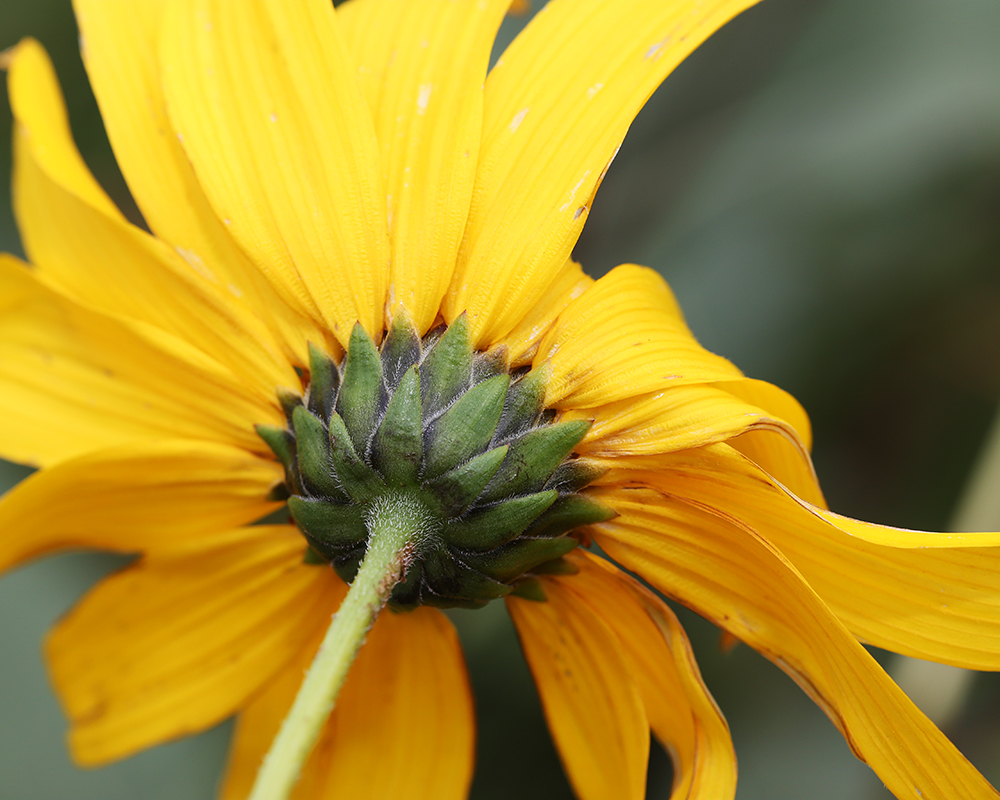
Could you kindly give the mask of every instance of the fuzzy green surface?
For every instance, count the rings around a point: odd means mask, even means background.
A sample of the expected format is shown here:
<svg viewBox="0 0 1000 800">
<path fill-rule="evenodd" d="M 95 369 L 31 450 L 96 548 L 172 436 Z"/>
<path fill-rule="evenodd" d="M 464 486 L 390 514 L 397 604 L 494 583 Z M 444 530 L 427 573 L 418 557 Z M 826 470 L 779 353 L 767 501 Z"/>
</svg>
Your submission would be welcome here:
<svg viewBox="0 0 1000 800">
<path fill-rule="evenodd" d="M 590 426 L 582 421 L 559 423 L 543 405 L 545 378 L 543 371 L 508 373 L 503 353 L 475 353 L 471 347 L 464 315 L 448 327 L 437 328 L 421 339 L 405 317 L 395 320 L 380 348 L 360 326 L 355 326 L 344 363 L 337 365 L 317 347 L 310 348 L 310 381 L 305 397 L 280 397 L 289 420 L 288 428 L 260 427 L 260 434 L 285 466 L 289 511 L 319 560 L 329 562 L 346 581 L 353 581 L 365 553 L 376 510 L 391 497 L 421 508 L 425 521 L 412 567 L 393 593 L 389 604 L 400 610 L 425 605 L 444 607 L 478 607 L 514 591 L 537 598 L 531 572 L 554 568 L 550 564 L 577 546 L 572 529 L 614 516 L 612 511 L 578 493 L 595 475 L 578 464 L 571 454 Z"/>
</svg>

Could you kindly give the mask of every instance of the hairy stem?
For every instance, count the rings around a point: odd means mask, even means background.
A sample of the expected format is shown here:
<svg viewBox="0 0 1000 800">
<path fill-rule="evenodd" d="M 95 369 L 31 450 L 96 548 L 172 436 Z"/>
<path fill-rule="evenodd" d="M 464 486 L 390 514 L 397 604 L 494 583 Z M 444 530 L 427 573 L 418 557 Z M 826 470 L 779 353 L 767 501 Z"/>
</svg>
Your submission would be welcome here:
<svg viewBox="0 0 1000 800">
<path fill-rule="evenodd" d="M 347 677 L 349 669 L 372 626 L 396 585 L 406 574 L 420 540 L 426 533 L 426 513 L 420 504 L 404 496 L 388 496 L 374 504 L 368 518 L 369 537 L 367 551 L 356 577 L 331 623 L 290 710 L 262 764 L 249 800 L 284 800 L 290 796 L 301 770 L 334 706 L 337 696 Z"/>
</svg>

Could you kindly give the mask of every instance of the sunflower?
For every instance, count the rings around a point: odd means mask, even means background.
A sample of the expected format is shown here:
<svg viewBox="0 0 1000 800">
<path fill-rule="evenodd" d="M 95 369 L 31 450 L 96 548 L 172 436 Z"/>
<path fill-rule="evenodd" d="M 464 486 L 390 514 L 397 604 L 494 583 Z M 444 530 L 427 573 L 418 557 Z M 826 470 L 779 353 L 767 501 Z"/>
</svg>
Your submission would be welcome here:
<svg viewBox="0 0 1000 800">
<path fill-rule="evenodd" d="M 827 510 L 811 466 L 809 420 L 794 398 L 699 347 L 663 279 L 647 268 L 624 264 L 595 282 L 570 257 L 597 190 L 632 119 L 659 82 L 706 37 L 754 0 L 551 0 L 489 71 L 490 45 L 510 0 L 352 0 L 336 10 L 325 0 L 76 0 L 85 61 L 118 162 L 151 233 L 128 223 L 87 170 L 73 144 L 56 80 L 43 49 L 28 39 L 6 55 L 15 121 L 15 208 L 29 264 L 0 256 L 0 441 L 4 458 L 41 468 L 0 500 L 0 567 L 76 546 L 141 554 L 133 564 L 97 585 L 52 632 L 46 647 L 53 679 L 71 722 L 70 747 L 79 763 L 96 766 L 239 714 L 223 798 L 245 798 L 329 623 L 368 559 L 385 509 L 403 509 L 420 535 L 399 548 L 406 556 L 303 771 L 295 796 L 463 798 L 473 770 L 473 708 L 459 644 L 443 608 L 504 600 L 517 629 L 565 769 L 579 798 L 643 797 L 650 733 L 672 754 L 675 798 L 732 798 L 737 769 L 727 726 L 701 679 L 677 617 L 635 575 L 771 658 L 803 687 L 898 798 L 995 798 L 996 792 L 888 677 L 860 642 L 972 669 L 1000 669 L 1000 533 L 923 533 L 852 521 Z M 287 505 L 293 522 L 253 524 Z"/>
</svg>

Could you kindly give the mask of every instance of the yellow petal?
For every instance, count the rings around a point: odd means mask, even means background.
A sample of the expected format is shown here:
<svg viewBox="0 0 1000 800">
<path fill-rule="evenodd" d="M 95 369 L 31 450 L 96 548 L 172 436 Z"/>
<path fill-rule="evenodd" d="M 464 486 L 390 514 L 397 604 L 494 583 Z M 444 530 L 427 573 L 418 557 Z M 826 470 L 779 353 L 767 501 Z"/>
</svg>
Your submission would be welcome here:
<svg viewBox="0 0 1000 800">
<path fill-rule="evenodd" d="M 581 603 L 574 592 L 561 582 L 545 581 L 546 602 L 539 603 L 510 596 L 506 601 L 539 692 L 548 723 L 570 782 L 580 800 L 603 800 L 608 797 L 635 800 L 644 797 L 649 744 L 649 723 L 637 688 L 633 682 L 613 630 Z"/>
<path fill-rule="evenodd" d="M 355 57 L 358 77 L 371 110 L 380 147 L 391 250 L 387 320 L 392 318 L 400 304 L 405 307 L 421 334 L 432 326 L 452 275 L 471 200 L 482 130 L 483 84 L 492 43 L 510 0 L 366 0 L 347 4 L 337 11 L 349 46 Z"/>
<path fill-rule="evenodd" d="M 562 408 L 587 408 L 687 383 L 729 380 L 741 377 L 740 372 L 726 360 L 707 351 L 699 345 L 676 312 L 676 301 L 663 279 L 651 269 L 624 264 L 616 268 L 595 283 L 565 309 L 543 340 L 534 359 L 534 366 L 550 363 L 553 372 L 546 391 L 546 405 Z"/>
<path fill-rule="evenodd" d="M 431 800 L 464 800 L 471 781 L 475 738 L 472 699 L 460 645 L 452 625 L 439 610 L 424 608 L 405 614 L 382 613 L 349 675 L 330 723 L 317 749 L 315 765 L 304 778 L 303 797 L 410 797 Z"/>
<path fill-rule="evenodd" d="M 254 696 L 240 712 L 231 741 L 227 765 L 218 800 L 246 800 L 265 756 L 270 748 L 292 704 L 323 637 L 323 631 L 319 628 L 314 636 L 307 638 L 299 653 Z M 347 589 L 345 584 L 337 583 L 331 592 L 330 614 L 335 612 Z M 292 796 L 296 800 L 303 800 L 301 782 Z"/>
<path fill-rule="evenodd" d="M 596 458 L 619 459 L 627 455 L 629 460 L 612 463 L 628 468 L 655 468 L 659 461 L 649 456 L 697 447 L 723 441 L 749 458 L 799 497 L 817 506 L 826 507 L 805 441 L 799 436 L 803 428 L 808 435 L 808 420 L 794 399 L 763 381 L 744 380 L 672 386 L 664 391 L 618 401 L 593 408 L 569 409 L 560 417 L 565 420 L 586 419 L 594 422 L 576 451 Z M 773 415 L 773 410 L 794 412 L 788 415 L 799 423 L 793 425 L 784 417 Z M 764 402 L 764 408 L 756 406 L 755 399 Z"/>
<path fill-rule="evenodd" d="M 41 466 L 91 450 L 128 442 L 173 438 L 202 439 L 239 446 L 254 452 L 268 452 L 252 427 L 256 423 L 279 423 L 283 418 L 274 401 L 267 405 L 247 394 L 240 381 L 196 350 L 159 331 L 81 307 L 41 284 L 24 264 L 8 256 L 0 255 L 0 378 L 5 386 L 0 398 L 0 447 L 5 458 Z"/>
<path fill-rule="evenodd" d="M 585 274 L 579 264 L 569 259 L 546 290 L 541 294 L 533 307 L 525 313 L 514 328 L 503 338 L 496 342 L 488 342 L 489 346 L 504 346 L 508 348 L 511 366 L 524 366 L 530 364 L 537 352 L 540 341 L 552 326 L 558 316 L 574 300 L 594 284 L 594 279 Z"/>
<path fill-rule="evenodd" d="M 236 245 L 225 226 L 216 215 L 198 181 L 167 116 L 157 61 L 159 33 L 167 0 L 74 0 L 84 61 L 118 164 L 151 231 L 171 246 L 192 268 L 231 296 L 239 297 L 269 328 L 288 357 L 301 364 L 307 363 L 306 342 L 323 342 L 323 336 L 305 315 L 305 308 L 295 303 L 293 292 L 276 289 Z M 67 180 L 61 171 L 50 169 L 50 174 Z"/>
<path fill-rule="evenodd" d="M 868 763 L 896 797 L 929 800 L 953 800 L 957 798 L 996 798 L 994 789 L 899 689 L 775 547 L 754 532 L 662 493 L 674 491 L 670 476 L 661 476 L 662 490 L 608 488 L 595 494 L 618 511 L 620 518 L 591 527 L 597 543 L 612 558 L 666 594 L 683 602 L 764 654 L 792 676 L 840 728 L 857 755 Z"/>
<path fill-rule="evenodd" d="M 787 430 L 766 428 L 759 430 L 751 430 L 728 441 L 727 444 L 747 457 L 798 497 L 820 508 L 827 507 L 811 458 L 800 440 L 790 435 Z"/>
<path fill-rule="evenodd" d="M 727 440 L 744 433 L 760 429 L 783 430 L 786 426 L 763 411 L 712 385 L 691 384 L 676 386 L 643 396 L 624 399 L 594 408 L 567 410 L 560 419 L 591 419 L 594 423 L 575 452 L 590 456 L 617 458 L 632 455 L 650 455 L 691 448 Z"/>
<path fill-rule="evenodd" d="M 382 613 L 360 651 L 321 738 L 306 765 L 293 796 L 297 800 L 339 797 L 377 798 L 410 797 L 420 800 L 464 800 L 471 778 L 475 734 L 471 696 L 462 655 L 454 630 L 442 612 L 425 608 L 406 614 Z M 245 800 L 260 764 L 301 683 L 303 671 L 316 649 L 317 641 L 239 716 L 221 800 Z"/>
<path fill-rule="evenodd" d="M 389 257 L 384 198 L 378 168 L 378 153 L 372 121 L 354 77 L 354 69 L 336 25 L 332 6 L 322 0 L 229 2 L 225 0 L 190 0 L 171 6 L 165 15 L 161 54 L 164 86 L 170 117 L 213 208 L 257 266 L 328 326 L 343 346 L 357 320 L 376 338 L 382 329 Z"/>
<path fill-rule="evenodd" d="M 100 583 L 52 632 L 46 645 L 52 677 L 72 724 L 70 743 L 75 758 L 82 764 L 95 765 L 125 756 L 148 746 L 209 727 L 240 709 L 254 692 L 295 656 L 307 636 L 324 621 L 333 572 L 302 564 L 304 541 L 291 525 L 245 528 L 151 556 Z"/>
<path fill-rule="evenodd" d="M 676 454 L 660 466 L 671 493 L 749 525 L 777 547 L 856 636 L 878 646 L 922 658 L 977 669 L 1000 670 L 1000 533 L 945 534 L 911 531 L 861 523 L 809 505 L 790 493 L 739 454 L 722 445 L 700 452 Z"/>
<path fill-rule="evenodd" d="M 445 316 L 450 319 L 467 309 L 476 343 L 496 340 L 513 328 L 566 261 L 585 221 L 595 193 L 633 118 L 662 79 L 717 28 L 756 0 L 677 1 L 649 0 L 553 0 L 542 9 L 491 70 L 486 86 L 482 149 L 468 224 L 455 277 L 445 303 Z"/>
<path fill-rule="evenodd" d="M 206 442 L 168 441 L 125 446 L 89 453 L 34 473 L 0 498 L 0 571 L 58 548 L 85 547 L 131 552 L 145 550 L 250 522 L 276 509 L 279 504 L 266 500 L 269 489 L 283 478 L 278 463 L 258 458 L 241 449 Z"/>
<path fill-rule="evenodd" d="M 295 386 L 295 372 L 278 350 L 267 329 L 232 295 L 226 296 L 219 287 L 195 272 L 187 262 L 160 242 L 124 220 L 117 211 L 108 211 L 104 202 L 93 204 L 88 174 L 52 172 L 48 167 L 80 162 L 75 145 L 53 109 L 62 110 L 63 100 L 47 57 L 38 44 L 29 40 L 16 48 L 9 75 L 16 124 L 14 199 L 23 244 L 41 277 L 83 303 L 108 314 L 118 314 L 157 325 L 198 347 L 239 374 L 245 387 L 267 401 L 278 385 Z"/>
<path fill-rule="evenodd" d="M 31 38 L 24 40 L 7 53 L 8 89 L 11 106 L 20 124 L 30 124 L 32 128 L 32 143 L 41 167 L 54 174 L 61 175 L 68 189 L 96 208 L 110 215 L 119 215 L 118 210 L 96 181 L 74 147 L 66 147 L 64 142 L 72 140 L 69 123 L 50 60 L 40 44 Z"/>
<path fill-rule="evenodd" d="M 798 438 L 807 451 L 812 448 L 812 436 L 811 425 L 808 415 L 796 398 L 781 388 L 765 381 L 746 378 L 741 378 L 734 381 L 725 381 L 715 384 L 719 388 L 725 390 L 751 404 L 766 410 L 770 414 L 784 421 L 793 428 Z"/>
<path fill-rule="evenodd" d="M 736 761 L 728 726 L 702 680 L 687 637 L 675 615 L 659 598 L 605 560 L 578 549 L 566 557 L 579 570 L 575 575 L 543 580 L 559 582 L 575 595 L 576 601 L 607 624 L 619 642 L 618 648 L 639 691 L 654 733 L 671 755 L 674 765 L 673 800 L 731 800 L 736 790 Z"/>
</svg>

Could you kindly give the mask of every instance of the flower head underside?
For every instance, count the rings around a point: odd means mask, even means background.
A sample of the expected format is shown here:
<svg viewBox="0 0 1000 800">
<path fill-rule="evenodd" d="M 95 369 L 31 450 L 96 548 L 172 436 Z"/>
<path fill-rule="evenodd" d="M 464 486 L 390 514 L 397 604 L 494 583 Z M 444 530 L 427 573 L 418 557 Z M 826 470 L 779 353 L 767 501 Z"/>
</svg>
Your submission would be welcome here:
<svg viewBox="0 0 1000 800">
<path fill-rule="evenodd" d="M 41 469 L 0 500 L 0 567 L 80 545 L 141 554 L 131 566 L 99 583 L 53 631 L 46 646 L 53 679 L 71 722 L 70 746 L 80 763 L 101 764 L 239 714 L 223 796 L 242 799 L 362 556 L 368 523 L 387 503 L 402 502 L 426 523 L 419 564 L 375 625 L 303 775 L 300 795 L 464 797 L 472 774 L 474 727 L 471 696 L 456 634 L 437 606 L 480 605 L 502 596 L 516 626 L 567 775 L 580 798 L 643 797 L 650 732 L 672 754 L 675 798 L 733 798 L 737 771 L 727 725 L 699 676 L 685 634 L 667 605 L 630 572 L 758 650 L 799 681 L 897 797 L 995 797 L 995 791 L 887 676 L 859 642 L 974 669 L 1000 669 L 1000 533 L 921 533 L 854 521 L 828 511 L 811 466 L 809 420 L 794 398 L 700 347 L 659 274 L 628 263 L 593 281 L 570 256 L 602 179 L 636 112 L 674 66 L 751 0 L 551 0 L 490 69 L 490 47 L 509 3 L 501 0 L 351 0 L 335 10 L 324 0 L 159 0 L 76 0 L 84 58 L 116 157 L 150 232 L 125 221 L 76 153 L 49 59 L 35 41 L 23 41 L 7 58 L 15 123 L 15 207 L 29 265 L 0 255 L 0 455 Z M 287 504 L 292 523 L 253 524 Z"/>
</svg>

